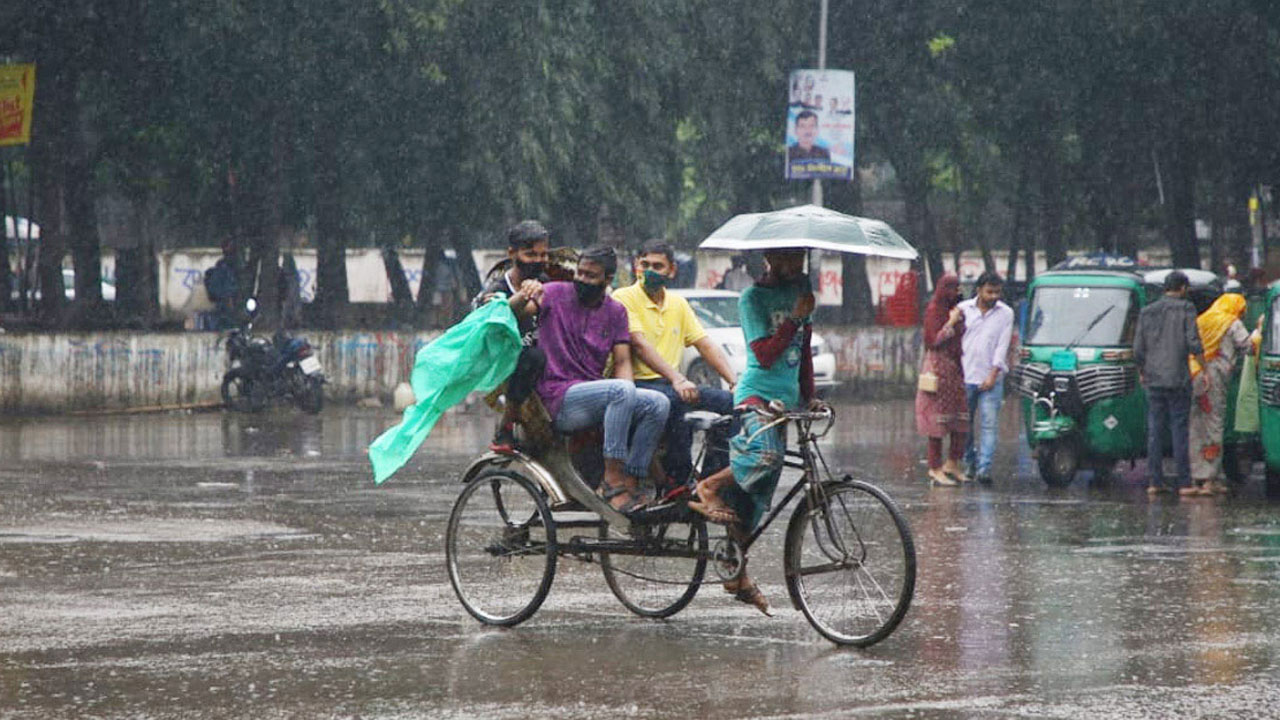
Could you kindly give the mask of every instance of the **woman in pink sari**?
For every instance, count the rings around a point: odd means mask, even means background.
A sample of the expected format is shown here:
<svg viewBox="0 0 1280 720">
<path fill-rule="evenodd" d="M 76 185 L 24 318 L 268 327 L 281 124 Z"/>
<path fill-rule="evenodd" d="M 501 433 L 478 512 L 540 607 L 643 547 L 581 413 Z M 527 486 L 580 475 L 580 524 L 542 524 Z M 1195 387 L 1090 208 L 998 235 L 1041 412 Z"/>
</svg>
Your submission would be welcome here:
<svg viewBox="0 0 1280 720">
<path fill-rule="evenodd" d="M 933 296 L 926 309 L 923 326 L 924 358 L 920 373 L 932 373 L 937 379 L 932 391 L 923 382 L 916 395 L 915 410 L 918 432 L 928 439 L 928 476 L 931 482 L 938 485 L 951 486 L 971 480 L 962 471 L 959 463 L 964 451 L 969 418 L 961 365 L 961 340 L 964 330 L 964 320 L 959 308 L 960 288 L 958 276 L 948 273 L 939 279 Z M 945 463 L 943 459 L 943 438 L 950 435 L 950 442 Z"/>
</svg>

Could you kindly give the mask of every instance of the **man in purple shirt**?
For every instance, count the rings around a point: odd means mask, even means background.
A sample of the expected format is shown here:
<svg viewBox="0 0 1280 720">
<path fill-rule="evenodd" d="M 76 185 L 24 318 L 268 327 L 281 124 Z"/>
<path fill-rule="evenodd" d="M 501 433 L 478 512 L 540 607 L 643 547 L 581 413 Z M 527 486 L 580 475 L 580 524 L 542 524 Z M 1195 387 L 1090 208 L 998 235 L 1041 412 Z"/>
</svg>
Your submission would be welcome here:
<svg viewBox="0 0 1280 720">
<path fill-rule="evenodd" d="M 546 367 L 536 389 L 559 432 L 574 432 L 603 424 L 605 471 L 598 493 L 622 513 L 632 512 L 644 504 L 639 482 L 648 475 L 649 465 L 667 419 L 670 401 L 660 392 L 636 388 L 632 376 L 629 323 L 625 307 L 604 293 L 616 271 L 616 255 L 610 247 L 596 246 L 581 253 L 574 281 L 543 284 L 539 343 L 546 357 Z M 613 379 L 602 378 L 608 359 L 613 358 Z"/>
<path fill-rule="evenodd" d="M 1004 281 L 996 272 L 984 272 L 977 280 L 974 298 L 962 302 L 958 305 L 964 317 L 965 329 L 962 339 L 962 366 L 972 426 L 966 449 L 966 461 L 979 482 L 991 483 L 990 469 L 997 439 L 999 413 L 1003 398 L 1003 378 L 1008 371 L 1007 358 L 1014 317 L 1013 310 L 999 299 Z"/>
</svg>

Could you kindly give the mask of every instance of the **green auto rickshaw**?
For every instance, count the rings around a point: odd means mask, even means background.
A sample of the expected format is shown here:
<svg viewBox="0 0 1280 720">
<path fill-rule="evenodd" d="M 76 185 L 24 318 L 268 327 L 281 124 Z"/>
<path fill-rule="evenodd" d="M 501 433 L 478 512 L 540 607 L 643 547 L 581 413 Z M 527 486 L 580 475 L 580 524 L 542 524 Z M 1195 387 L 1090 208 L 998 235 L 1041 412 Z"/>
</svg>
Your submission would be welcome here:
<svg viewBox="0 0 1280 720">
<path fill-rule="evenodd" d="M 1018 363 L 1010 374 L 1013 390 L 1022 396 L 1025 430 L 1043 480 L 1052 487 L 1070 484 L 1077 470 L 1085 467 L 1102 476 L 1109 474 L 1116 461 L 1144 456 L 1146 448 L 1146 400 L 1138 381 L 1132 346 L 1138 313 L 1149 297 L 1143 276 L 1127 270 L 1071 270 L 1054 270 L 1037 275 L 1030 284 L 1020 323 L 1021 347 Z"/>
<path fill-rule="evenodd" d="M 1258 372 L 1259 422 L 1263 455 L 1266 466 L 1266 489 L 1269 496 L 1280 496 L 1280 306 L 1280 280 L 1269 285 L 1266 296 Z"/>
</svg>

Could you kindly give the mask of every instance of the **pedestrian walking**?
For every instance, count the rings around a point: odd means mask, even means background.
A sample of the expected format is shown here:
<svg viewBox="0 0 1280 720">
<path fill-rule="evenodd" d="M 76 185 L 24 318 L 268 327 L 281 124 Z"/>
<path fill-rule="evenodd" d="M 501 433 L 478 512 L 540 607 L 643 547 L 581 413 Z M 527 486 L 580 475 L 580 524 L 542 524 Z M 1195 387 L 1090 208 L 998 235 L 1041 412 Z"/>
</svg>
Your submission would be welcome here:
<svg viewBox="0 0 1280 720">
<path fill-rule="evenodd" d="M 1005 281 L 997 273 L 988 271 L 979 276 L 975 288 L 975 296 L 959 304 L 965 325 L 962 340 L 962 365 L 967 401 L 971 422 L 966 448 L 966 461 L 980 483 L 991 483 L 991 465 L 997 441 L 999 414 L 1003 400 L 1004 378 L 1008 371 L 1007 357 L 1012 331 L 1014 315 L 1012 309 L 999 299 Z"/>
<path fill-rule="evenodd" d="M 1142 309 L 1135 332 L 1134 355 L 1148 402 L 1148 493 L 1153 496 L 1170 492 L 1163 478 L 1164 440 L 1169 437 L 1177 470 L 1177 487 L 1181 495 L 1197 494 L 1198 490 L 1192 486 L 1189 453 L 1189 416 L 1191 400 L 1191 377 L 1187 357 L 1193 355 L 1202 366 L 1205 362 L 1194 306 L 1186 297 L 1189 280 L 1183 272 L 1174 270 L 1165 277 L 1163 297 Z"/>
<path fill-rule="evenodd" d="M 1189 423 L 1191 478 L 1200 495 L 1210 495 L 1229 492 L 1227 486 L 1218 480 L 1222 464 L 1224 430 L 1230 380 L 1238 355 L 1250 347 L 1250 335 L 1241 319 L 1247 305 L 1245 296 L 1234 293 L 1220 295 L 1211 307 L 1198 317 L 1196 323 L 1206 362 L 1201 366 L 1192 366 L 1193 399 Z"/>
<path fill-rule="evenodd" d="M 915 404 L 916 423 L 919 434 L 927 438 L 928 477 L 934 485 L 952 486 L 971 480 L 958 465 L 964 453 L 970 420 L 961 361 L 964 326 L 963 314 L 958 306 L 961 294 L 959 280 L 956 275 L 948 273 L 940 278 L 926 310 L 922 329 L 924 352 Z M 943 442 L 949 435 L 950 441 L 946 461 L 943 460 Z"/>
</svg>

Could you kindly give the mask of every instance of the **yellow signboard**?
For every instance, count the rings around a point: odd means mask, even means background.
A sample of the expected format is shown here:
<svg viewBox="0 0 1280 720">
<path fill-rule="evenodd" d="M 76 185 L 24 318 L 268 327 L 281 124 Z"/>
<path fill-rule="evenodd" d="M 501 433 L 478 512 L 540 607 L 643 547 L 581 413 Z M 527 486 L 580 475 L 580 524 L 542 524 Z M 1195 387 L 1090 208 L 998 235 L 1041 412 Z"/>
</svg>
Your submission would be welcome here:
<svg viewBox="0 0 1280 720">
<path fill-rule="evenodd" d="M 30 141 L 35 82 L 35 64 L 0 65 L 0 146 L 26 144 Z"/>
</svg>

